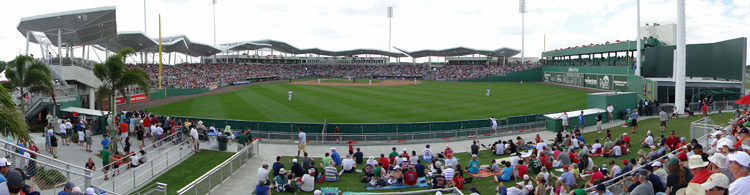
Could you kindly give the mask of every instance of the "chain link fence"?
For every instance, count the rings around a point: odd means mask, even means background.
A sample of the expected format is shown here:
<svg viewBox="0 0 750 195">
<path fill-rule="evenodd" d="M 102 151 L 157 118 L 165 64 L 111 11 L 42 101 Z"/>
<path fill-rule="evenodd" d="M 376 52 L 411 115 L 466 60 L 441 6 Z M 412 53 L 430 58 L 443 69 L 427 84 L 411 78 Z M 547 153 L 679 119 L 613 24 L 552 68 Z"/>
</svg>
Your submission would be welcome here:
<svg viewBox="0 0 750 195">
<path fill-rule="evenodd" d="M 34 152 L 29 152 L 30 156 L 29 158 L 20 153 L 16 147 L 7 147 L 7 142 L 6 142 L 6 147 L 0 149 L 8 157 L 7 160 L 11 165 L 10 170 L 20 169 L 32 178 L 25 181 L 35 190 L 44 195 L 54 195 L 63 190 L 64 186 L 67 182 L 72 182 L 83 189 L 91 184 L 91 171 L 80 171 L 80 167 L 76 167 L 68 164 L 54 163 L 49 163 L 38 160 L 37 158 L 41 158 L 39 154 Z M 74 170 L 78 168 L 80 172 Z"/>
<path fill-rule="evenodd" d="M 212 190 L 219 186 L 228 179 L 235 173 L 250 159 L 259 153 L 259 149 L 258 140 L 254 140 L 250 145 L 246 146 L 231 157 L 207 172 L 203 175 L 187 185 L 183 188 L 177 191 L 177 194 L 196 194 L 194 195 L 203 194 L 210 194 Z"/>
</svg>

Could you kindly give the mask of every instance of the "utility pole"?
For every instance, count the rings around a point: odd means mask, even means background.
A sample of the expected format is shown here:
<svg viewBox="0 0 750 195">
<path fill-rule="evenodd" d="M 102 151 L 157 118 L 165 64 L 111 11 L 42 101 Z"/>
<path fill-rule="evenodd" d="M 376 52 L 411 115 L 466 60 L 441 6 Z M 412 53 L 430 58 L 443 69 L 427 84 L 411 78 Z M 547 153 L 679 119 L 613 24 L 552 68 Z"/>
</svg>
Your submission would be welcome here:
<svg viewBox="0 0 750 195">
<path fill-rule="evenodd" d="M 212 2 L 213 6 L 213 22 L 214 42 L 213 46 L 216 47 L 216 31 L 215 8 L 216 3 L 217 5 L 217 0 L 213 0 Z M 213 59 L 213 63 L 216 63 L 216 54 L 214 54 Z"/>
<path fill-rule="evenodd" d="M 524 52 L 525 54 L 525 42 L 524 44 L 525 39 L 525 35 L 524 20 L 525 6 L 525 0 L 519 0 L 519 12 L 521 13 L 522 19 L 522 39 L 521 58 L 521 64 L 525 63 Z"/>
</svg>

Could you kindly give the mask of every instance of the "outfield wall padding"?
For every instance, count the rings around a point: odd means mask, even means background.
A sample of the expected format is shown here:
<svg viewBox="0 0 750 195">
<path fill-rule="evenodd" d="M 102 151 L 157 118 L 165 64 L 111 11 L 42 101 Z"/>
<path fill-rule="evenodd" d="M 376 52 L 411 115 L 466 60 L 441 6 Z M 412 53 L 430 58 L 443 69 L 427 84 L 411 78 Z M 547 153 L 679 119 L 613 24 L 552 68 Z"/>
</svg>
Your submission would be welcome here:
<svg viewBox="0 0 750 195">
<path fill-rule="evenodd" d="M 542 68 L 535 68 L 533 69 L 524 70 L 513 72 L 508 73 L 504 76 L 496 76 L 478 79 L 473 79 L 461 80 L 459 81 L 476 82 L 518 82 L 522 81 L 529 82 L 542 82 Z"/>
</svg>

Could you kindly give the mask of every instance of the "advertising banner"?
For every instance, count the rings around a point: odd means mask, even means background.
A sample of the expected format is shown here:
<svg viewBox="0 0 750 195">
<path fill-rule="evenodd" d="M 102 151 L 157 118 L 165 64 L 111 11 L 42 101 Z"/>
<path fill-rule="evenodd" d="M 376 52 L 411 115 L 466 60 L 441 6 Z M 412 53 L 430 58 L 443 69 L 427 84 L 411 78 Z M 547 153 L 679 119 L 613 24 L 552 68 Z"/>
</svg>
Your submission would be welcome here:
<svg viewBox="0 0 750 195">
<path fill-rule="evenodd" d="M 116 101 L 114 102 L 118 105 L 124 105 L 126 102 L 125 97 L 121 97 L 123 96 L 119 97 L 116 97 L 115 99 Z M 105 105 L 109 105 L 109 99 L 106 99 L 103 101 Z"/>
<path fill-rule="evenodd" d="M 614 77 L 613 75 L 612 87 L 613 85 L 613 90 L 618 90 L 622 92 L 628 91 L 627 90 L 627 76 L 625 76 L 615 75 Z"/>
<path fill-rule="evenodd" d="M 599 78 L 598 80 L 598 75 L 594 74 L 585 74 L 584 79 L 584 87 L 588 88 L 592 88 L 594 89 L 598 88 L 598 84 Z"/>
<path fill-rule="evenodd" d="M 611 91 L 613 86 L 612 81 L 613 76 L 611 75 L 598 75 L 597 78 L 598 83 L 597 88 L 603 90 Z"/>
<path fill-rule="evenodd" d="M 137 94 L 135 95 L 131 95 L 130 98 L 131 103 L 141 102 L 144 101 L 148 101 L 149 99 L 149 97 L 144 94 Z"/>
<path fill-rule="evenodd" d="M 213 85 L 209 86 L 209 91 L 217 89 L 219 87 L 216 85 Z"/>
</svg>

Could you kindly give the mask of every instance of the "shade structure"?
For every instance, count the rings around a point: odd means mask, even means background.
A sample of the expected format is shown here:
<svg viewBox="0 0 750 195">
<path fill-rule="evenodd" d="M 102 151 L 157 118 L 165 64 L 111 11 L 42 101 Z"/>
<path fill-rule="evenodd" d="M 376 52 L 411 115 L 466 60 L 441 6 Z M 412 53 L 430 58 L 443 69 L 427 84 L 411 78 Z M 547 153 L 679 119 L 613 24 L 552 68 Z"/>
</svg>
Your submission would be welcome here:
<svg viewBox="0 0 750 195">
<path fill-rule="evenodd" d="M 750 105 L 750 95 L 746 95 L 746 96 L 740 98 L 740 99 L 734 102 L 737 104 L 746 105 Z"/>
</svg>

